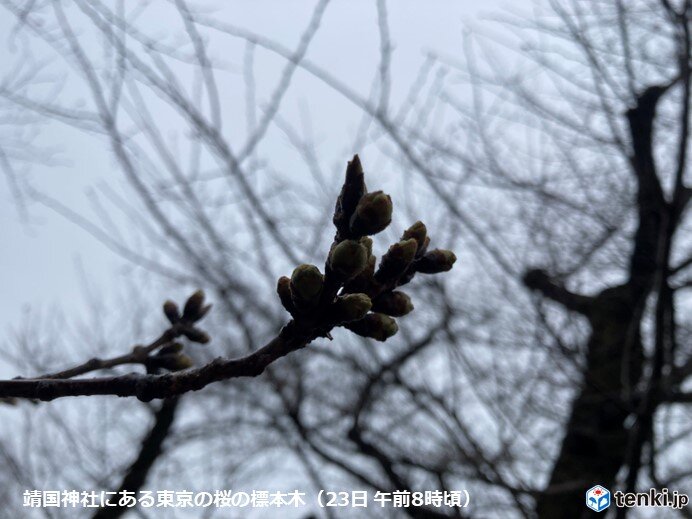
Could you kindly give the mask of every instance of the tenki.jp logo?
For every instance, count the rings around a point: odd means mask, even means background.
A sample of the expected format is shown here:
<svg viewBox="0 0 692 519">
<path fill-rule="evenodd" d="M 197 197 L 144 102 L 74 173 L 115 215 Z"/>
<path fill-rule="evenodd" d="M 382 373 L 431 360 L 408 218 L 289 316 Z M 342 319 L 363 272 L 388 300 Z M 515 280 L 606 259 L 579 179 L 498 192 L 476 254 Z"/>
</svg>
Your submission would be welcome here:
<svg viewBox="0 0 692 519">
<path fill-rule="evenodd" d="M 609 507 L 611 503 L 611 495 L 609 490 L 597 484 L 586 492 L 586 506 L 591 509 L 597 512 L 601 512 Z"/>
</svg>

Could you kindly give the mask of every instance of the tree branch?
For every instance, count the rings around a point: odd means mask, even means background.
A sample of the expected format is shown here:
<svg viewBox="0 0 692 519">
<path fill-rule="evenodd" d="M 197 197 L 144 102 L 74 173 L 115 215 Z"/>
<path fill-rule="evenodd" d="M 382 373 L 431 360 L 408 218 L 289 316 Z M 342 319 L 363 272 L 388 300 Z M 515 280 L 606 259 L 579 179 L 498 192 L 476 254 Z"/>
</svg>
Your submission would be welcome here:
<svg viewBox="0 0 692 519">
<path fill-rule="evenodd" d="M 630 281 L 637 290 L 648 290 L 651 279 L 657 268 L 660 260 L 659 239 L 667 206 L 657 171 L 653 151 L 653 132 L 657 106 L 660 99 L 677 80 L 676 79 L 666 84 L 650 86 L 637 97 L 635 106 L 628 110 L 626 114 L 631 134 L 632 152 L 630 159 L 637 181 L 637 206 L 639 221 L 634 240 L 634 248 L 631 255 L 630 266 Z"/>
<path fill-rule="evenodd" d="M 409 295 L 394 289 L 409 283 L 417 273 L 436 274 L 450 270 L 457 258 L 451 251 L 439 249 L 427 250 L 430 240 L 423 222 L 417 222 L 405 231 L 400 241 L 392 245 L 382 257 L 377 269 L 370 236 L 383 230 L 391 223 L 392 199 L 380 191 L 366 193 L 362 167 L 357 154 L 347 167 L 346 179 L 337 202 L 333 220 L 337 231 L 322 274 L 315 265 L 298 265 L 290 278 L 283 276 L 279 279 L 277 289 L 280 301 L 293 318 L 283 327 L 278 335 L 257 351 L 238 359 L 217 358 L 203 367 L 189 370 L 193 360 L 181 353 L 183 345 L 169 341 L 184 334 L 191 342 L 207 343 L 210 337 L 195 325 L 210 309 L 211 305 L 204 305 L 204 294 L 200 289 L 187 299 L 182 315 L 173 301 L 164 302 L 163 310 L 171 325 L 161 337 L 148 346 L 135 347 L 131 354 L 105 360 L 93 359 L 75 368 L 33 379 L 0 380 L 0 399 L 23 398 L 49 400 L 69 396 L 103 395 L 134 396 L 144 401 L 171 397 L 203 388 L 213 382 L 234 378 L 259 376 L 274 361 L 307 345 L 318 337 L 329 337 L 333 327 L 344 326 L 359 335 L 383 341 L 394 335 L 399 328 L 394 317 L 401 317 L 413 310 Z M 69 378 L 102 368 L 131 362 L 144 363 L 149 374 L 132 374 L 86 379 Z M 156 376 L 160 368 L 173 372 Z M 155 356 L 148 354 L 160 347 Z"/>
<path fill-rule="evenodd" d="M 305 346 L 316 337 L 315 333 L 309 334 L 299 328 L 294 321 L 290 321 L 277 336 L 260 349 L 247 356 L 237 359 L 218 358 L 202 367 L 177 373 L 169 373 L 162 375 L 144 375 L 132 373 L 126 375 L 85 379 L 17 379 L 0 381 L 0 397 L 13 397 L 37 399 L 47 401 L 62 397 L 100 395 L 135 396 L 143 401 L 149 401 L 155 398 L 167 398 L 187 392 L 201 389 L 213 382 L 234 378 L 259 376 L 273 361 Z"/>
<path fill-rule="evenodd" d="M 162 452 L 162 446 L 170 431 L 174 421 L 179 401 L 178 396 L 164 401 L 155 415 L 154 425 L 144 439 L 137 457 L 127 471 L 118 490 L 118 494 L 124 491 L 138 492 L 144 484 L 154 464 Z M 114 506 L 101 508 L 94 514 L 93 519 L 114 519 L 122 516 L 129 508 L 121 506 Z"/>
<path fill-rule="evenodd" d="M 524 285 L 531 289 L 539 291 L 546 297 L 561 304 L 568 309 L 585 315 L 588 314 L 593 299 L 591 297 L 573 293 L 568 290 L 562 285 L 555 282 L 542 269 L 533 269 L 526 272 L 523 278 Z"/>
</svg>

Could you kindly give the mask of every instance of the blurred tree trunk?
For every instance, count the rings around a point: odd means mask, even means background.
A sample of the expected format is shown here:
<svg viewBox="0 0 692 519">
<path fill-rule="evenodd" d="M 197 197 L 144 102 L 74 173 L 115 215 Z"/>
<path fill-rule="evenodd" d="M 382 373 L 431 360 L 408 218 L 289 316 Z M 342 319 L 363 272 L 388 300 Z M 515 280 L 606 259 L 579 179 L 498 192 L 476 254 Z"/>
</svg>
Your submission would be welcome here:
<svg viewBox="0 0 692 519">
<path fill-rule="evenodd" d="M 642 375 L 643 354 L 640 333 L 646 300 L 668 258 L 664 257 L 674 228 L 668 225 L 668 209 L 658 177 L 652 152 L 653 126 L 658 101 L 671 85 L 649 87 L 638 97 L 636 106 L 627 112 L 632 142 L 631 164 L 638 186 L 637 203 L 638 223 L 631 255 L 629 277 L 626 283 L 606 289 L 592 299 L 567 293 L 565 289 L 555 286 L 546 276 L 528 275 L 525 281 L 530 287 L 537 289 L 571 309 L 582 312 L 589 321 L 591 329 L 582 384 L 573 403 L 559 454 L 554 464 L 547 488 L 537 501 L 537 514 L 542 518 L 565 517 L 581 517 L 590 513 L 586 509 L 565 504 L 577 503 L 583 499 L 585 488 L 598 484 L 611 488 L 621 467 L 637 464 L 641 454 L 642 441 L 633 441 L 625 421 L 629 415 L 637 412 L 638 401 L 636 390 Z M 637 423 L 650 423 L 654 408 L 650 408 L 637 416 Z M 559 300 L 555 295 L 559 290 L 562 294 Z"/>
</svg>

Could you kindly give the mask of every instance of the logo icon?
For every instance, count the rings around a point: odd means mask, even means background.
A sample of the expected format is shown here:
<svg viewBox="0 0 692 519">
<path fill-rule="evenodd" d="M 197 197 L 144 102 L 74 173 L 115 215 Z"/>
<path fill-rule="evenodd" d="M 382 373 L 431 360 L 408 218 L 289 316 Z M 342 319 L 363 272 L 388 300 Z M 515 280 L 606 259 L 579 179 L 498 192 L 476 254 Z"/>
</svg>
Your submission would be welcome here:
<svg viewBox="0 0 692 519">
<path fill-rule="evenodd" d="M 597 512 L 601 512 L 609 507 L 611 503 L 611 496 L 610 491 L 600 485 L 596 485 L 588 490 L 586 493 L 586 506 L 591 509 Z"/>
</svg>

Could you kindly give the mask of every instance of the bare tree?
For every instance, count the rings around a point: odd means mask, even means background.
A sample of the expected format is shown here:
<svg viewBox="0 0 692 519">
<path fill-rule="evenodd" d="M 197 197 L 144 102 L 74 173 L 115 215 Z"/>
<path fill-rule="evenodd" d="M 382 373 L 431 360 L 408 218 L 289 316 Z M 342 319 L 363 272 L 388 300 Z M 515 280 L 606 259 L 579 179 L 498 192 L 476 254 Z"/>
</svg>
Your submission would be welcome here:
<svg viewBox="0 0 692 519">
<path fill-rule="evenodd" d="M 439 56 L 440 66 L 461 72 L 470 80 L 473 102 L 466 106 L 450 88 L 442 88 L 438 99 L 460 115 L 460 125 L 470 136 L 465 148 L 446 138 L 420 131 L 397 142 L 397 126 L 382 123 L 394 138 L 403 160 L 417 170 L 460 222 L 473 233 L 479 219 L 470 217 L 463 200 L 455 201 L 432 183 L 474 181 L 494 189 L 512 190 L 517 215 L 525 221 L 523 237 L 529 253 L 522 259 L 506 253 L 514 239 L 499 232 L 488 245 L 485 233 L 477 238 L 502 271 L 521 272 L 524 285 L 586 322 L 588 328 L 577 335 L 555 309 L 537 309 L 552 340 L 538 341 L 554 370 L 571 372 L 568 396 L 556 398 L 557 407 L 546 402 L 531 405 L 540 417 L 556 414 L 561 431 L 552 433 L 559 448 L 551 450 L 547 483 L 535 497 L 538 517 L 583 517 L 589 512 L 577 506 L 587 488 L 597 483 L 631 492 L 648 486 L 684 488 L 690 474 L 676 453 L 689 450 L 689 412 L 678 405 L 688 399 L 683 388 L 690 375 L 688 304 L 683 293 L 690 285 L 679 281 L 690 264 L 687 210 L 691 193 L 687 169 L 690 87 L 690 2 L 601 2 L 584 5 L 578 2 L 550 2 L 550 11 L 534 26 L 506 17 L 507 26 L 550 37 L 551 49 L 527 41 L 528 56 L 538 67 L 541 89 L 525 78 L 527 65 L 523 62 L 520 75 L 509 75 L 491 58 L 481 67 L 469 42 L 465 69 Z M 554 378 L 544 371 L 536 374 L 541 380 Z M 427 164 L 424 157 L 436 156 L 434 167 Z M 513 132 L 526 132 L 524 144 Z M 621 507 L 616 513 L 621 518 L 629 511 Z M 454 172 L 456 164 L 463 166 L 461 175 Z M 562 385 L 561 376 L 548 385 Z M 506 122 L 503 129 L 496 114 Z"/>
</svg>

